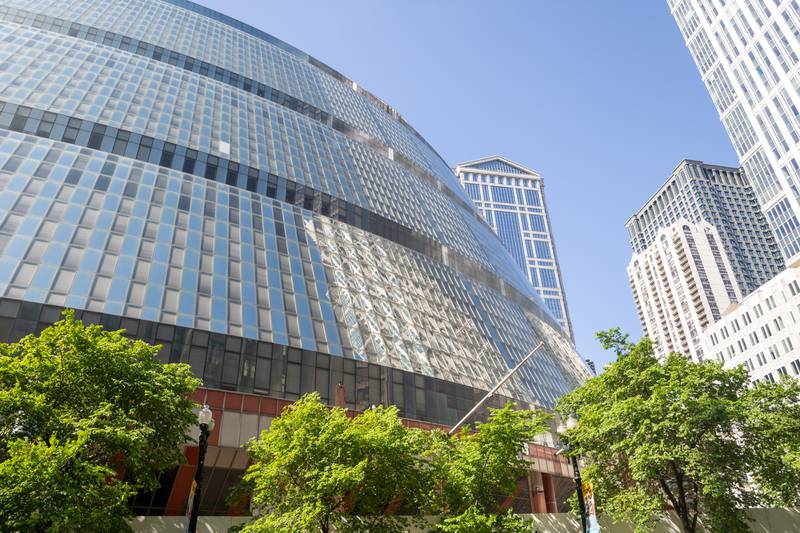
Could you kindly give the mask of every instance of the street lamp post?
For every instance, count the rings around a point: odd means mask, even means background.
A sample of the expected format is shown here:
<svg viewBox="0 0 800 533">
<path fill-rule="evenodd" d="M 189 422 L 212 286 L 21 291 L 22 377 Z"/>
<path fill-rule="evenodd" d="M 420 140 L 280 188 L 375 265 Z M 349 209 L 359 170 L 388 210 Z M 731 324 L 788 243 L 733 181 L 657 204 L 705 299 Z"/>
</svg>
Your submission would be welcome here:
<svg viewBox="0 0 800 533">
<path fill-rule="evenodd" d="M 587 533 L 587 522 L 586 511 L 583 492 L 582 481 L 577 458 L 574 456 L 570 456 L 571 463 L 573 468 L 573 474 L 578 502 L 579 511 L 581 519 L 582 529 L 582 533 Z M 570 415 L 567 420 L 565 425 L 563 421 L 558 425 L 556 432 L 561 436 L 564 436 L 568 430 L 572 430 L 578 426 L 578 420 L 574 417 Z M 565 448 L 568 452 L 570 448 L 568 441 L 565 445 Z"/>
<path fill-rule="evenodd" d="M 196 533 L 201 495 L 201 486 L 203 474 L 204 461 L 208 445 L 208 437 L 214 428 L 215 422 L 213 418 L 213 414 L 208 405 L 204 405 L 198 415 L 198 420 L 200 432 L 198 441 L 199 451 L 198 462 L 194 480 L 195 485 L 194 489 L 194 493 L 191 504 L 191 513 L 187 533 Z"/>
</svg>

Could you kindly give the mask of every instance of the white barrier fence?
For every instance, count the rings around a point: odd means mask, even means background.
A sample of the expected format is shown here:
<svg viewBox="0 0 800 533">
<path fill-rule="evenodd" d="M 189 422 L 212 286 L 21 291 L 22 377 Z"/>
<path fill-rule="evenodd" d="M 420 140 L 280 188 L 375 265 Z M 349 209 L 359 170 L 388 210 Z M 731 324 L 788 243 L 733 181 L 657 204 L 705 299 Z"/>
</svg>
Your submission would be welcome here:
<svg viewBox="0 0 800 533">
<path fill-rule="evenodd" d="M 747 513 L 751 519 L 750 528 L 755 533 L 800 533 L 800 508 L 777 508 L 773 509 L 752 509 Z M 135 533 L 183 533 L 186 529 L 186 517 L 138 517 L 130 523 Z M 531 515 L 536 523 L 534 531 L 538 533 L 574 533 L 580 530 L 580 521 L 575 515 L 559 513 L 561 514 L 541 514 Z M 231 527 L 247 521 L 250 517 L 199 517 L 197 533 L 224 533 Z M 634 529 L 630 525 L 622 523 L 613 523 L 606 517 L 600 517 L 601 533 L 633 533 Z M 661 521 L 652 533 L 680 533 L 679 521 L 676 515 L 672 514 Z M 416 528 L 409 530 L 409 533 L 416 533 L 424 531 Z"/>
</svg>

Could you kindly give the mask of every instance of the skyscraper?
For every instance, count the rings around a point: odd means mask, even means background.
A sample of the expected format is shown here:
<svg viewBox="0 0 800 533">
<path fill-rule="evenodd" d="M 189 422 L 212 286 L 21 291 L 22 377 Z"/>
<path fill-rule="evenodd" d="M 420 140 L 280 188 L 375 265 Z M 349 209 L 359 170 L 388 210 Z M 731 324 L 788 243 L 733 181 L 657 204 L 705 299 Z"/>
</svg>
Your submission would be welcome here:
<svg viewBox="0 0 800 533">
<path fill-rule="evenodd" d="M 692 223 L 679 218 L 674 224 L 658 231 L 655 239 L 643 252 L 634 253 L 628 268 L 629 279 L 644 332 L 653 342 L 656 355 L 663 358 L 672 352 L 678 352 L 698 362 L 704 360 L 703 331 L 722 316 L 722 312 L 743 297 L 733 277 L 731 264 L 721 247 L 719 234 L 714 227 L 706 222 Z"/>
<path fill-rule="evenodd" d="M 674 17 L 722 120 L 763 211 L 785 258 L 791 260 L 800 257 L 800 99 L 800 3 L 795 0 L 729 0 L 725 2 L 704 0 L 668 0 L 671 12 Z"/>
<path fill-rule="evenodd" d="M 570 337 L 574 336 L 570 319 L 550 221 L 544 195 L 544 182 L 538 172 L 500 156 L 494 156 L 458 164 L 455 171 L 467 193 L 479 209 L 483 217 L 496 233 L 516 264 L 526 275 L 543 300 L 547 308 Z"/>
<path fill-rule="evenodd" d="M 692 223 L 707 222 L 714 226 L 719 234 L 721 245 L 730 261 L 734 277 L 743 294 L 748 294 L 780 272 L 785 265 L 750 185 L 740 169 L 704 163 L 700 161 L 684 160 L 676 168 L 667 180 L 644 205 L 641 209 L 626 222 L 634 255 L 642 252 L 654 242 L 659 232 L 682 218 Z"/>
<path fill-rule="evenodd" d="M 163 346 L 161 360 L 188 363 L 204 383 L 195 400 L 211 405 L 217 421 L 206 462 L 208 484 L 199 507 L 202 514 L 226 514 L 225 495 L 248 463 L 241 445 L 301 394 L 316 390 L 328 404 L 340 397 L 345 407 L 362 410 L 373 404 L 397 404 L 401 415 L 418 425 L 453 424 L 518 361 L 541 341 L 545 345 L 502 390 L 504 395 L 528 404 L 549 405 L 590 375 L 557 322 L 541 306 L 538 296 L 474 207 L 442 158 L 393 108 L 317 59 L 251 26 L 185 0 L 1 0 L 0 13 L 0 247 L 0 341 L 16 340 L 58 319 L 62 307 L 76 308 L 78 317 Z M 190 462 L 164 475 L 160 491 L 137 496 L 133 509 L 140 514 L 183 514 L 194 467 Z M 569 466 L 550 451 L 533 483 L 547 491 L 547 510 L 554 510 L 556 480 L 569 486 Z M 527 509 L 544 510 L 545 494 L 532 491 Z"/>
</svg>

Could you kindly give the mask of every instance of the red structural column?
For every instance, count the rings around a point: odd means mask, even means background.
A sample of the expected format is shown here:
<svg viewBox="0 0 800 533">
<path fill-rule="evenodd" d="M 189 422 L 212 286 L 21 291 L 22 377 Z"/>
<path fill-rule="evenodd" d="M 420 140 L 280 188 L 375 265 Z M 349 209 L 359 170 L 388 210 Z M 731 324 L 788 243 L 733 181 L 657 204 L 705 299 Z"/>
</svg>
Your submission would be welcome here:
<svg viewBox="0 0 800 533">
<path fill-rule="evenodd" d="M 546 512 L 551 513 L 557 513 L 557 503 L 553 478 L 551 474 L 542 473 L 542 477 L 546 507 Z"/>
<path fill-rule="evenodd" d="M 532 511 L 534 513 L 547 513 L 547 508 L 545 494 L 543 485 L 542 474 L 533 470 L 530 474 L 530 481 L 531 489 L 530 487 Z"/>
<path fill-rule="evenodd" d="M 187 458 L 187 463 L 179 465 L 177 474 L 173 483 L 164 514 L 166 516 L 180 516 L 185 514 L 187 502 L 198 461 L 198 450 L 197 446 L 191 446 L 186 449 L 185 454 Z"/>
</svg>

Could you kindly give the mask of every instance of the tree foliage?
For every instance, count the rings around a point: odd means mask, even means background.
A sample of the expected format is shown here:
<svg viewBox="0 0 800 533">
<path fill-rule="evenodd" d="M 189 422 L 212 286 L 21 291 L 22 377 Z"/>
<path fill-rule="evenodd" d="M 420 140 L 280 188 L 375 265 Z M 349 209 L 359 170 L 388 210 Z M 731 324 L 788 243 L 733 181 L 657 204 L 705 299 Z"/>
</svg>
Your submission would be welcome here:
<svg viewBox="0 0 800 533">
<path fill-rule="evenodd" d="M 200 382 L 191 375 L 187 364 L 161 364 L 155 357 L 159 349 L 95 325 L 85 326 L 66 310 L 63 319 L 36 336 L 30 335 L 15 344 L 0 344 L 0 531 L 119 531 L 128 529 L 125 519 L 130 515 L 126 502 L 137 490 L 157 488 L 157 473 L 181 460 L 180 445 L 188 440 L 188 429 L 196 421 L 190 396 Z"/>
<path fill-rule="evenodd" d="M 393 407 L 371 409 L 351 420 L 344 409 L 329 409 L 319 401 L 319 394 L 313 393 L 305 396 L 286 409 L 260 438 L 249 445 L 249 452 L 253 461 L 244 478 L 251 488 L 253 504 L 267 511 L 259 519 L 246 527 L 244 531 L 328 531 L 334 527 L 339 531 L 356 530 L 365 526 L 357 521 L 358 516 L 374 518 L 372 526 L 391 530 L 401 525 L 393 516 L 385 516 L 392 503 L 403 498 L 413 498 L 425 478 L 419 470 L 415 458 L 420 440 L 415 433 L 403 427 Z"/>
<path fill-rule="evenodd" d="M 695 532 L 699 522 L 712 531 L 748 531 L 744 508 L 756 505 L 797 505 L 800 488 L 800 438 L 800 385 L 793 379 L 750 386 L 748 372 L 742 367 L 726 371 L 718 362 L 693 363 L 679 354 L 672 354 L 663 362 L 657 361 L 648 338 L 632 344 L 617 328 L 597 335 L 605 349 L 615 350 L 618 359 L 601 374 L 563 397 L 556 408 L 561 412 L 577 414 L 581 424 L 566 435 L 573 454 L 586 459 L 583 478 L 593 482 L 600 508 L 617 519 L 634 521 L 640 531 L 648 531 L 656 517 L 670 508 L 678 512 L 684 532 Z"/>
<path fill-rule="evenodd" d="M 395 407 L 377 407 L 353 417 L 340 407 L 331 409 L 321 403 L 316 393 L 310 393 L 285 409 L 281 416 L 273 421 L 270 429 L 248 445 L 252 463 L 244 477 L 254 505 L 263 512 L 242 529 L 247 532 L 298 531 L 403 531 L 407 523 L 398 515 L 443 514 L 446 519 L 440 526 L 443 531 L 486 533 L 493 531 L 514 531 L 523 521 L 500 509 L 500 503 L 514 491 L 517 482 L 527 467 L 518 456 L 523 444 L 545 429 L 545 416 L 534 412 L 514 410 L 511 404 L 492 412 L 488 422 L 478 425 L 474 434 L 465 430 L 451 440 L 442 430 L 427 431 L 404 427 Z"/>
<path fill-rule="evenodd" d="M 530 467 L 520 455 L 523 446 L 532 441 L 535 436 L 546 431 L 549 415 L 542 412 L 514 409 L 513 404 L 508 403 L 501 409 L 491 409 L 487 422 L 477 423 L 474 432 L 465 427 L 456 438 L 448 441 L 442 452 L 437 455 L 437 465 L 443 472 L 443 489 L 441 493 L 440 511 L 447 517 L 439 528 L 445 531 L 479 532 L 524 530 L 529 527 L 518 516 L 505 512 L 501 507 L 501 503 L 516 490 L 517 483 Z"/>
</svg>

